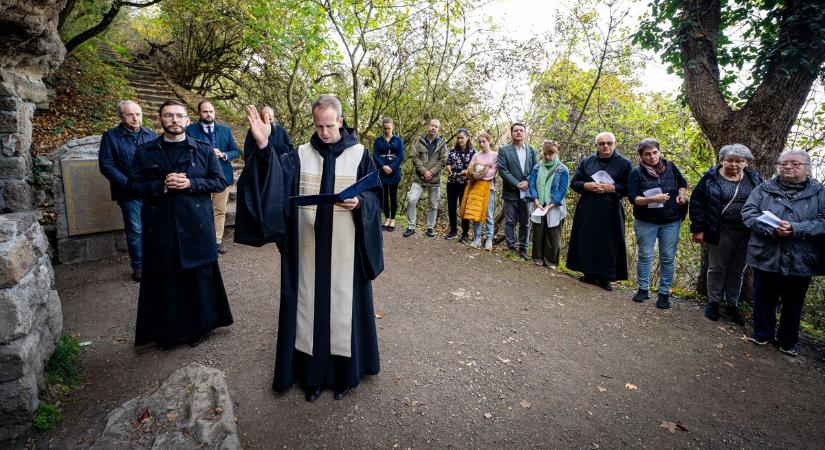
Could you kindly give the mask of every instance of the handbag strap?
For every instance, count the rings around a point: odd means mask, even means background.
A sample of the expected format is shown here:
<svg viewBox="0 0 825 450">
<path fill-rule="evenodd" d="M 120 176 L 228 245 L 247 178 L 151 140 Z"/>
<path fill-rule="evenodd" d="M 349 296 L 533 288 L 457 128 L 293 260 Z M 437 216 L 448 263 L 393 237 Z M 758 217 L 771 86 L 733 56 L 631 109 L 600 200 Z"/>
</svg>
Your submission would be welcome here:
<svg viewBox="0 0 825 450">
<path fill-rule="evenodd" d="M 722 210 L 720 216 L 723 216 L 726 211 L 730 206 L 737 196 L 740 185 L 745 175 L 743 173 L 739 181 L 737 182 L 735 190 L 733 195 L 729 202 L 728 202 Z"/>
</svg>

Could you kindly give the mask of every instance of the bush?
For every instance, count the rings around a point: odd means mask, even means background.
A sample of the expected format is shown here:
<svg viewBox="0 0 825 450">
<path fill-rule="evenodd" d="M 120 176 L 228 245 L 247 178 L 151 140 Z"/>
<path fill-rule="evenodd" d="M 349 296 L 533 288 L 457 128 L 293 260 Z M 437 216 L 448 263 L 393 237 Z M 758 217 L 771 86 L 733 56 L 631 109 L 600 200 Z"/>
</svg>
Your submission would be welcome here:
<svg viewBox="0 0 825 450">
<path fill-rule="evenodd" d="M 46 431 L 53 428 L 63 420 L 63 415 L 57 407 L 48 403 L 40 403 L 35 413 L 34 422 L 34 426 L 41 431 Z"/>
</svg>

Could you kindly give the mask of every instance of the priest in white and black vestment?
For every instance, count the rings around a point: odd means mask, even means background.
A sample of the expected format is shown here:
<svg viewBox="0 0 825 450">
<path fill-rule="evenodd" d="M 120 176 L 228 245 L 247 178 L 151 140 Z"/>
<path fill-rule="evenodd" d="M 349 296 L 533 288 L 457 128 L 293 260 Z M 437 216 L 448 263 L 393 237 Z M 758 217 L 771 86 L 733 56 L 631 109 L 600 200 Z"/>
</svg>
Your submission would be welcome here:
<svg viewBox="0 0 825 450">
<path fill-rule="evenodd" d="M 325 388 L 334 390 L 335 398 L 340 399 L 356 385 L 363 376 L 377 374 L 380 369 L 371 282 L 383 269 L 382 239 L 380 225 L 381 197 L 380 183 L 351 197 L 334 202 L 328 198 L 376 170 L 368 152 L 360 143 L 354 131 L 343 126 L 341 103 L 333 96 L 322 96 L 313 103 L 312 110 L 315 132 L 308 143 L 295 149 L 269 143 L 270 124 L 260 118 L 254 106 L 248 106 L 247 113 L 254 148 L 244 148 L 248 159 L 239 183 L 236 242 L 254 245 L 276 242 L 281 255 L 281 292 L 275 374 L 272 389 L 283 392 L 296 382 L 305 390 L 307 401 L 315 401 Z M 298 199 L 320 198 L 326 194 L 327 199 L 307 204 Z"/>
</svg>

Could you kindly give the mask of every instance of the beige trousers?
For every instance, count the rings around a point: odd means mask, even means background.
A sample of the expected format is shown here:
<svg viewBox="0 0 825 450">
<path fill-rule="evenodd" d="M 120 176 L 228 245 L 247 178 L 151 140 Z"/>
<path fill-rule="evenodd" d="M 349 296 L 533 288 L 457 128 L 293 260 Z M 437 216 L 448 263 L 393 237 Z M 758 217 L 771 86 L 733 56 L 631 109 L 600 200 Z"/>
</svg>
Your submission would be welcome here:
<svg viewBox="0 0 825 450">
<path fill-rule="evenodd" d="M 212 194 L 212 203 L 216 236 L 216 243 L 218 244 L 222 243 L 223 234 L 224 232 L 225 216 L 230 189 L 228 186 L 224 191 Z"/>
</svg>

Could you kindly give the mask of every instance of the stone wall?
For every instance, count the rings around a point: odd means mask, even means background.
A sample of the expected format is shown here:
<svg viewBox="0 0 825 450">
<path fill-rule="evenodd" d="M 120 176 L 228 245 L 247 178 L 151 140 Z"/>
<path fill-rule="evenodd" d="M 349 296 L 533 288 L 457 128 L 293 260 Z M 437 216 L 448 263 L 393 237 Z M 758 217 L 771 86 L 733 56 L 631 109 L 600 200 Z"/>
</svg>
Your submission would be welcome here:
<svg viewBox="0 0 825 450">
<path fill-rule="evenodd" d="M 5 0 L 0 3 L 0 116 L 0 419 L 0 441 L 15 437 L 31 427 L 34 412 L 38 404 L 38 391 L 43 382 L 43 369 L 62 330 L 62 315 L 43 231 L 37 222 L 31 154 L 32 128 L 31 120 L 36 107 L 45 107 L 49 96 L 43 79 L 59 67 L 65 56 L 65 50 L 57 30 L 58 17 L 65 5 L 65 0 Z"/>
<path fill-rule="evenodd" d="M 0 418 L 0 441 L 14 437 L 31 426 L 34 412 L 38 404 L 38 392 L 43 382 L 43 369 L 62 331 L 62 317 L 60 300 L 53 284 L 53 271 L 47 251 L 48 244 L 34 212 L 0 215 Z"/>
</svg>

